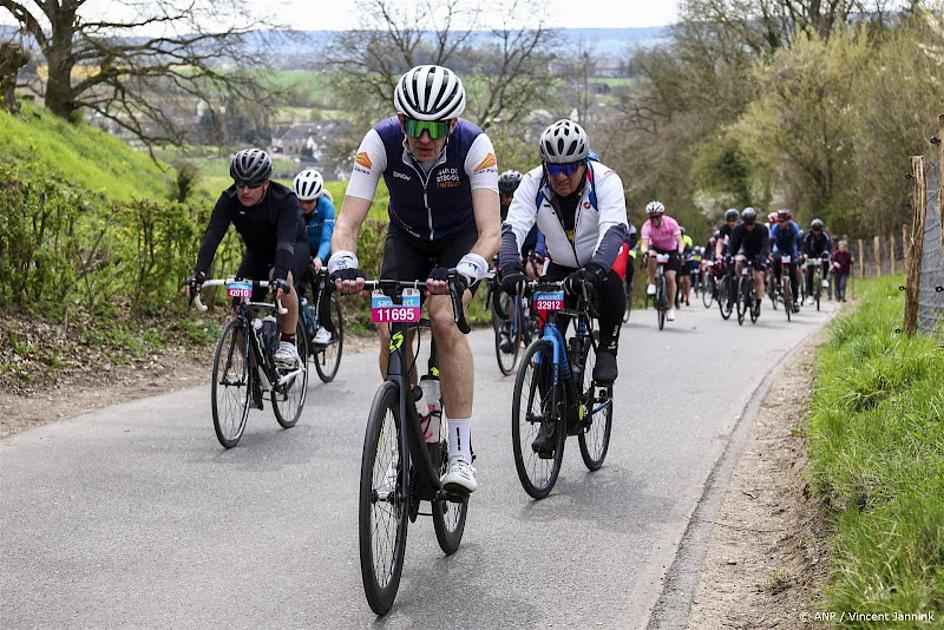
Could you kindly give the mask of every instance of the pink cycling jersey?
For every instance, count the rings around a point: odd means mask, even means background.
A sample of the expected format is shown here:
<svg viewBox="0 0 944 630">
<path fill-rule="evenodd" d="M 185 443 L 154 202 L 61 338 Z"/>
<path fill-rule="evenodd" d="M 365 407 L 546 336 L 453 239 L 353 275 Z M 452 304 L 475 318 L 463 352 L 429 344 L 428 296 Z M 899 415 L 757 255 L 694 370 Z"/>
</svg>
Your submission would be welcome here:
<svg viewBox="0 0 944 630">
<path fill-rule="evenodd" d="M 660 226 L 656 227 L 651 224 L 651 220 L 647 220 L 643 225 L 641 231 L 641 238 L 649 239 L 650 247 L 664 251 L 678 250 L 677 236 L 681 234 L 680 226 L 673 218 L 663 215 Z"/>
</svg>

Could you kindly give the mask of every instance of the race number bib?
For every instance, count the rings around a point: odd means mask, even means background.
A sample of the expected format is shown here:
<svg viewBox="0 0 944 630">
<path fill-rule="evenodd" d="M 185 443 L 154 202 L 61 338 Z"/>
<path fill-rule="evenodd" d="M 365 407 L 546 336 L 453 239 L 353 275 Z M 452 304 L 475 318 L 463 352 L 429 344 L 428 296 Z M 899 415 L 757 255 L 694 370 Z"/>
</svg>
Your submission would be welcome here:
<svg viewBox="0 0 944 630">
<path fill-rule="evenodd" d="M 533 296 L 533 303 L 537 311 L 559 311 L 564 309 L 564 292 L 562 291 L 539 292 L 535 292 Z"/>
<path fill-rule="evenodd" d="M 226 283 L 227 295 L 232 298 L 251 298 L 252 294 L 252 281 L 240 281 L 231 281 Z"/>
<path fill-rule="evenodd" d="M 421 311 L 420 293 L 415 289 L 404 289 L 402 296 L 402 304 L 395 304 L 390 297 L 376 291 L 371 295 L 371 309 L 372 323 L 414 323 L 420 321 Z"/>
</svg>

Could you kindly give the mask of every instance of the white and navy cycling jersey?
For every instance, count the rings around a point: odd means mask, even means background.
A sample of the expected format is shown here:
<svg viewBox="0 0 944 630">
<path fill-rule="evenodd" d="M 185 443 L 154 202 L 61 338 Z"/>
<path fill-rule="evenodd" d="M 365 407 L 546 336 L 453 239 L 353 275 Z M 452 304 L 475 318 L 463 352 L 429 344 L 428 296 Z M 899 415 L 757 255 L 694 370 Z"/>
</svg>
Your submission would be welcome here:
<svg viewBox="0 0 944 630">
<path fill-rule="evenodd" d="M 544 235 L 547 254 L 552 262 L 565 267 L 580 268 L 592 262 L 606 269 L 611 268 L 621 247 L 629 235 L 622 182 L 618 174 L 598 161 L 589 160 L 587 164 L 585 182 L 577 198 L 573 215 L 566 210 L 567 200 L 556 196 L 545 179 L 543 166 L 538 166 L 524 175 L 512 201 L 507 218 L 503 225 L 499 267 L 520 259 L 520 246 L 535 222 Z"/>
<path fill-rule="evenodd" d="M 471 191 L 477 189 L 497 190 L 498 166 L 491 141 L 479 127 L 461 118 L 447 140 L 445 148 L 437 159 L 426 164 L 416 161 L 409 151 L 405 136 L 395 116 L 382 121 L 366 134 L 357 152 L 347 195 L 371 200 L 382 175 L 390 194 L 388 212 L 391 222 L 415 237 L 430 241 L 440 241 L 474 225 L 474 218 Z"/>
</svg>

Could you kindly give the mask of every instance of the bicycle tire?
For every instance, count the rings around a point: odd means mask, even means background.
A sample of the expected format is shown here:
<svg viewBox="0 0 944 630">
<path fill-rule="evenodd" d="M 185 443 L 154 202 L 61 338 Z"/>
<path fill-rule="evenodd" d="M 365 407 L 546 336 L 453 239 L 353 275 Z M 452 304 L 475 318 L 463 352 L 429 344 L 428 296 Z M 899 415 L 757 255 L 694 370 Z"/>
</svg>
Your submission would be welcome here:
<svg viewBox="0 0 944 630">
<path fill-rule="evenodd" d="M 308 355 L 307 338 L 300 318 L 298 320 L 296 334 L 296 349 L 299 355 L 301 373 L 293 377 L 283 386 L 272 385 L 270 397 L 275 417 L 280 426 L 287 429 L 293 427 L 300 418 L 307 397 L 308 381 L 308 372 L 307 363 Z"/>
<path fill-rule="evenodd" d="M 667 307 L 667 283 L 663 274 L 658 274 L 656 278 L 656 286 L 655 305 L 657 313 L 658 328 L 660 331 L 664 329 Z"/>
<path fill-rule="evenodd" d="M 437 541 L 442 551 L 447 555 L 451 555 L 458 550 L 464 531 L 468 510 L 468 498 L 464 501 L 432 500 L 432 518 Z M 441 423 L 439 443 L 428 445 L 439 450 L 434 461 L 434 465 L 441 479 L 448 466 L 448 434 L 447 423 Z"/>
<path fill-rule="evenodd" d="M 559 413 L 560 385 L 555 386 L 553 382 L 553 350 L 551 342 L 539 338 L 527 348 L 518 367 L 513 395 L 512 424 L 512 441 L 515 466 L 521 484 L 526 493 L 534 499 L 543 499 L 551 492 L 559 475 L 566 436 L 566 428 Z M 551 459 L 542 459 L 530 447 L 544 421 L 555 425 L 555 448 Z M 533 414 L 531 407 L 537 400 L 540 413 Z M 526 400 L 525 418 L 521 417 L 523 396 Z M 539 392 L 539 381 L 543 383 L 545 394 Z M 541 421 L 530 421 L 536 415 L 540 417 Z M 521 433 L 524 429 L 527 434 L 523 441 Z M 549 416 L 552 420 L 543 420 Z"/>
<path fill-rule="evenodd" d="M 362 454 L 359 490 L 358 529 L 360 565 L 363 586 L 369 607 L 376 615 L 385 615 L 393 605 L 398 589 L 402 571 L 408 530 L 409 500 L 407 483 L 409 459 L 400 436 L 402 425 L 399 415 L 399 385 L 386 380 L 376 392 L 370 409 Z M 382 502 L 390 507 L 386 510 L 376 507 Z M 377 456 L 385 457 L 378 465 Z M 391 526 L 394 534 L 389 537 Z"/>
<path fill-rule="evenodd" d="M 792 321 L 793 305 L 793 300 L 791 286 L 789 277 L 782 277 L 781 281 L 782 285 L 782 289 L 781 290 L 784 297 L 784 309 L 786 312 L 788 322 Z"/>
<path fill-rule="evenodd" d="M 331 293 L 330 302 L 331 316 L 335 329 L 335 336 L 326 346 L 312 346 L 312 355 L 315 368 L 320 380 L 324 383 L 328 383 L 334 380 L 338 372 L 343 351 L 344 335 L 344 323 L 343 314 L 340 303 L 335 294 Z"/>
<path fill-rule="evenodd" d="M 241 342 L 238 338 L 238 331 L 245 331 L 245 323 L 241 318 L 237 317 L 230 320 L 223 329 L 214 354 L 211 389 L 211 406 L 214 429 L 218 440 L 223 447 L 228 449 L 234 447 L 242 437 L 248 418 L 250 407 L 250 394 L 253 376 L 247 358 L 250 351 L 247 337 L 244 333 Z M 230 374 L 237 376 L 237 380 L 231 384 Z M 223 363 L 223 371 L 220 375 L 221 359 Z M 219 399 L 223 397 L 222 406 Z M 229 391 L 235 387 L 235 392 Z"/>
<path fill-rule="evenodd" d="M 718 300 L 719 310 L 723 320 L 727 321 L 731 316 L 734 310 L 734 304 L 730 307 L 728 306 L 730 289 L 727 277 L 725 277 L 719 285 L 719 296 Z"/>
<path fill-rule="evenodd" d="M 524 325 L 522 309 L 520 303 L 515 306 L 517 325 L 515 327 L 515 320 L 511 320 L 513 330 L 511 341 L 513 348 L 513 352 L 503 352 L 501 348 L 502 338 L 501 330 L 504 324 L 510 320 L 506 317 L 502 318 L 493 311 L 492 318 L 492 323 L 494 334 L 496 358 L 500 372 L 505 376 L 511 375 L 516 367 L 522 343 L 522 326 Z M 502 295 L 512 299 L 508 294 L 498 294 L 494 299 L 496 303 L 500 303 Z"/>
<path fill-rule="evenodd" d="M 585 356 L 581 390 L 581 407 L 580 418 L 583 428 L 578 435 L 578 441 L 581 457 L 588 470 L 595 471 L 601 468 L 607 455 L 612 429 L 613 403 L 613 385 L 598 386 L 607 392 L 606 398 L 598 407 L 597 389 L 592 378 L 592 372 L 596 362 L 596 344 L 591 343 Z"/>
<path fill-rule="evenodd" d="M 820 311 L 821 301 L 822 283 L 822 279 L 819 273 L 816 273 L 814 280 L 814 289 L 816 308 L 817 311 Z"/>
<path fill-rule="evenodd" d="M 744 320 L 748 306 L 747 302 L 749 298 L 749 290 L 747 286 L 748 278 L 743 275 L 739 280 L 738 284 L 736 301 L 737 319 L 739 325 L 743 325 Z"/>
<path fill-rule="evenodd" d="M 631 284 L 625 287 L 626 292 L 625 299 L 625 304 L 623 316 L 622 321 L 624 323 L 628 323 L 630 319 L 632 308 L 632 303 L 633 285 Z"/>
<path fill-rule="evenodd" d="M 713 303 L 715 294 L 717 287 L 714 277 L 710 274 L 706 276 L 705 285 L 702 291 L 702 299 L 703 305 L 706 309 L 710 309 Z"/>
</svg>

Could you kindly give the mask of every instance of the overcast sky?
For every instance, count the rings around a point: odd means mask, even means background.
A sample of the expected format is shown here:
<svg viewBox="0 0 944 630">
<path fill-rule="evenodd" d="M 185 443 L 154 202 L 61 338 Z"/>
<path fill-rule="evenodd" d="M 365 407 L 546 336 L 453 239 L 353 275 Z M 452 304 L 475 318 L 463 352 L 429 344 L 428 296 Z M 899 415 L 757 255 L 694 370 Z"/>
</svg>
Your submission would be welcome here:
<svg viewBox="0 0 944 630">
<path fill-rule="evenodd" d="M 553 28 L 640 27 L 667 25 L 673 23 L 677 16 L 677 0 L 595 0 L 589 5 L 583 4 L 578 0 L 542 0 L 537 4 L 546 15 L 547 25 Z M 359 17 L 354 0 L 253 0 L 251 6 L 271 15 L 278 21 L 299 30 L 343 30 L 355 28 L 359 25 Z M 117 0 L 89 0 L 81 12 L 89 19 L 107 16 L 113 19 L 124 12 L 122 8 L 123 3 Z M 496 8 L 486 8 L 482 16 L 485 27 L 494 26 L 501 19 L 500 1 L 489 3 Z M 7 10 L 0 8 L 0 23 L 12 24 L 16 22 Z M 27 6 L 36 7 L 32 2 L 26 2 Z M 414 0 L 399 0 L 411 4 Z M 456 24 L 459 29 L 467 25 Z"/>
</svg>

